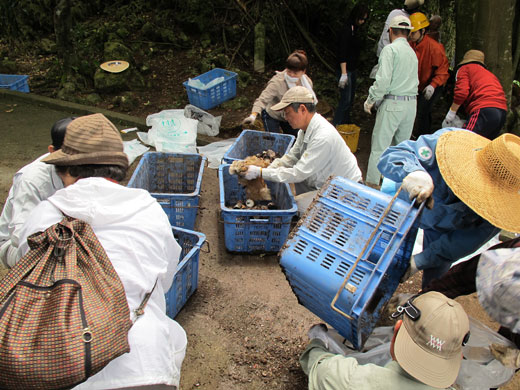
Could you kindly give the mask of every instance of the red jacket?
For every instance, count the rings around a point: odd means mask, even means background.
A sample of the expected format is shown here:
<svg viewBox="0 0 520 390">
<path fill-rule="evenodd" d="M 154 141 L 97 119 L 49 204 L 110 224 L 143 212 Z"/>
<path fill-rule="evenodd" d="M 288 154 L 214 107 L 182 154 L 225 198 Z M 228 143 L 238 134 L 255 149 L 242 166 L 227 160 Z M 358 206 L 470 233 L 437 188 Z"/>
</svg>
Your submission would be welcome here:
<svg viewBox="0 0 520 390">
<path fill-rule="evenodd" d="M 461 105 L 464 105 L 466 113 L 470 114 L 478 109 L 490 107 L 507 110 L 507 103 L 504 91 L 497 77 L 483 66 L 477 63 L 469 63 L 461 66 L 457 72 L 453 103 Z"/>
<path fill-rule="evenodd" d="M 423 39 L 418 43 L 411 43 L 411 46 L 414 50 L 418 59 L 418 69 L 419 85 L 418 89 L 419 93 L 423 91 L 425 87 L 430 84 L 435 88 L 444 85 L 447 81 L 449 77 L 448 69 L 449 65 L 445 52 L 444 46 L 427 35 L 425 35 Z"/>
</svg>

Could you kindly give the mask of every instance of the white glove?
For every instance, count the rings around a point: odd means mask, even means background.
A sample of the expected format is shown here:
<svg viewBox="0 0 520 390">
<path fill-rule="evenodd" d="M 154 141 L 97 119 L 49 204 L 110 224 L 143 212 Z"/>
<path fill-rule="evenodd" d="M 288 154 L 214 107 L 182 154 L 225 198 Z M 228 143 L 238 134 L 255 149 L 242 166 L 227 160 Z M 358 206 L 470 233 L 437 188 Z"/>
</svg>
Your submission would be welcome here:
<svg viewBox="0 0 520 390">
<path fill-rule="evenodd" d="M 423 93 L 426 100 L 430 100 L 435 91 L 435 88 L 431 85 L 429 85 L 424 88 Z"/>
<path fill-rule="evenodd" d="M 368 98 L 367 99 L 364 103 L 364 111 L 369 114 L 372 114 L 371 110 L 374 105 L 374 103 L 369 103 Z"/>
<path fill-rule="evenodd" d="M 341 75 L 338 83 L 338 87 L 341 88 L 345 88 L 345 87 L 348 83 L 348 74 L 346 73 L 342 74 Z"/>
<path fill-rule="evenodd" d="M 400 283 L 402 283 L 409 279 L 411 277 L 416 273 L 419 271 L 415 262 L 414 256 L 412 255 L 410 260 L 410 264 L 409 266 L 402 277 L 400 281 Z"/>
<path fill-rule="evenodd" d="M 452 123 L 456 117 L 456 112 L 450 109 L 447 114 L 443 123 L 449 124 L 448 125 Z"/>
<path fill-rule="evenodd" d="M 247 180 L 253 180 L 261 176 L 261 168 L 257 166 L 253 165 L 249 165 L 248 168 L 247 172 L 245 173 L 244 178 Z"/>
<path fill-rule="evenodd" d="M 250 116 L 246 118 L 242 121 L 242 125 L 248 125 L 253 124 L 256 119 L 256 115 L 255 114 L 251 114 Z"/>
<path fill-rule="evenodd" d="M 321 340 L 324 344 L 327 349 L 329 345 L 329 339 L 327 335 L 328 331 L 327 327 L 325 324 L 322 323 L 318 324 L 312 325 L 307 334 L 310 340 L 317 339 Z"/>
<path fill-rule="evenodd" d="M 434 188 L 433 180 L 430 175 L 426 172 L 421 170 L 417 170 L 407 175 L 404 179 L 402 185 L 404 190 L 408 192 L 410 200 L 416 198 L 419 203 L 426 201 L 429 208 L 433 207 L 433 198 L 431 198 Z"/>
</svg>

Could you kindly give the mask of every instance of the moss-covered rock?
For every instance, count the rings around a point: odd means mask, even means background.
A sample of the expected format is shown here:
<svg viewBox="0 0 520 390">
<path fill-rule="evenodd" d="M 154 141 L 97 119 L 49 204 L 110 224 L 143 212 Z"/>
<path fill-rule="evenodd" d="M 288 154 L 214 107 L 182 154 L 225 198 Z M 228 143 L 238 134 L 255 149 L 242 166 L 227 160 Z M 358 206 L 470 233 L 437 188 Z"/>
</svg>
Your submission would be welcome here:
<svg viewBox="0 0 520 390">
<path fill-rule="evenodd" d="M 97 69 L 94 76 L 94 84 L 96 91 L 103 93 L 115 93 L 123 91 L 128 90 L 128 72 L 114 73 L 110 73 L 105 71 L 101 69 Z"/>
<path fill-rule="evenodd" d="M 237 97 L 231 100 L 225 102 L 221 104 L 221 107 L 225 109 L 236 110 L 243 109 L 241 108 L 249 107 L 250 103 L 247 97 L 241 96 L 242 97 Z"/>
<path fill-rule="evenodd" d="M 99 94 L 95 93 L 91 93 L 85 97 L 85 103 L 89 105 L 95 106 L 101 102 L 102 100 L 101 96 Z"/>
<path fill-rule="evenodd" d="M 47 38 L 42 38 L 39 44 L 39 45 L 41 53 L 45 54 L 49 54 L 56 53 L 57 48 L 56 43 L 56 42 Z"/>
<path fill-rule="evenodd" d="M 67 81 L 62 84 L 62 85 L 60 89 L 57 94 L 58 99 L 67 100 L 71 100 L 73 97 L 77 89 L 75 83 L 71 81 Z"/>
<path fill-rule="evenodd" d="M 105 61 L 113 60 L 117 59 L 120 60 L 124 60 L 132 63 L 132 55 L 130 49 L 120 42 L 114 41 L 109 41 L 104 44 L 104 57 Z"/>
</svg>

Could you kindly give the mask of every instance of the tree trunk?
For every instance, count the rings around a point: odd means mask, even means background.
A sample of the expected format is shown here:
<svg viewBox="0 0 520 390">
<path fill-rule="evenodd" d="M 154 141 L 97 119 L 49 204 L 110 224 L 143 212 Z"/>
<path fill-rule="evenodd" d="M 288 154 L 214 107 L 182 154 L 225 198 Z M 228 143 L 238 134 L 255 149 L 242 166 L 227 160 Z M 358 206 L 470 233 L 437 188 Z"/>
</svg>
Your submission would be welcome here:
<svg viewBox="0 0 520 390">
<path fill-rule="evenodd" d="M 515 13 L 516 0 L 497 0 L 493 1 L 481 0 L 458 0 L 456 10 L 457 35 L 456 40 L 456 64 L 460 61 L 467 50 L 476 49 L 485 52 L 485 62 L 489 70 L 495 74 L 501 82 L 509 102 L 510 101 L 512 81 L 514 76 L 512 46 L 513 24 Z"/>
<path fill-rule="evenodd" d="M 71 68 L 72 41 L 71 40 L 72 21 L 70 9 L 71 7 L 70 0 L 57 0 L 54 12 L 54 27 L 56 38 L 57 51 L 59 56 L 63 62 L 63 74 L 66 75 L 70 74 Z"/>
</svg>

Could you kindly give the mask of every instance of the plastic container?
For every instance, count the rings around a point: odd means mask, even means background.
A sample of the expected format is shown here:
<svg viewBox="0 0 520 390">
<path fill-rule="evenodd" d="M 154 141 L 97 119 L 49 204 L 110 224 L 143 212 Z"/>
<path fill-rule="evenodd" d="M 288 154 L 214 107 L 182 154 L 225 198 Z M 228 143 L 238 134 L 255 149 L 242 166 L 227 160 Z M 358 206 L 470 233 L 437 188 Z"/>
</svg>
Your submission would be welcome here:
<svg viewBox="0 0 520 390">
<path fill-rule="evenodd" d="M 164 209 L 172 226 L 194 230 L 199 203 L 201 184 L 206 158 L 198 154 L 147 152 L 142 157 L 127 186 L 134 188 L 142 188 L 148 190 Z"/>
<path fill-rule="evenodd" d="M 292 288 L 300 303 L 334 328 L 356 348 L 360 349 L 378 320 L 383 305 L 390 299 L 408 265 L 417 232 L 418 217 L 421 209 L 401 199 L 391 197 L 378 191 L 341 177 L 336 177 L 329 180 L 321 189 L 318 197 L 302 218 L 281 251 L 280 264 Z"/>
<path fill-rule="evenodd" d="M 293 145 L 295 138 L 293 135 L 272 133 L 252 130 L 244 130 L 224 155 L 223 162 L 230 164 L 236 160 L 242 160 L 249 156 L 257 154 L 270 149 L 281 156 L 287 153 Z"/>
<path fill-rule="evenodd" d="M 30 92 L 28 84 L 28 80 L 29 76 L 25 75 L 18 75 L 0 74 L 0 88 L 8 89 L 17 91 L 25 93 L 29 93 Z"/>
<path fill-rule="evenodd" d="M 192 80 L 200 80 L 204 85 L 219 77 L 224 77 L 224 81 L 208 88 L 200 88 L 188 85 L 188 81 L 182 82 L 187 92 L 190 104 L 194 105 L 204 110 L 207 110 L 215 107 L 222 103 L 235 97 L 236 95 L 236 82 L 237 74 L 233 72 L 224 69 L 216 68 L 194 78 Z"/>
<path fill-rule="evenodd" d="M 186 229 L 171 227 L 176 240 L 182 248 L 181 254 L 172 285 L 165 295 L 166 301 L 166 313 L 173 320 L 197 288 L 198 282 L 199 261 L 200 249 L 206 238 L 204 234 Z"/>
<path fill-rule="evenodd" d="M 360 128 L 356 125 L 352 124 L 337 125 L 337 130 L 345 141 L 347 145 L 354 154 L 357 151 L 360 132 Z"/>
<path fill-rule="evenodd" d="M 278 206 L 278 210 L 266 210 L 232 209 L 238 200 L 245 201 L 245 189 L 239 184 L 237 175 L 229 175 L 229 164 L 224 164 L 219 166 L 220 203 L 222 220 L 224 224 L 225 245 L 227 250 L 233 252 L 260 253 L 278 252 L 284 243 L 289 233 L 292 219 L 297 214 L 297 206 L 288 184 L 271 182 L 266 182 L 270 190 L 274 203 Z"/>
</svg>

